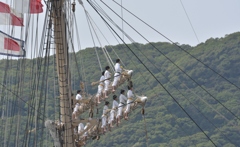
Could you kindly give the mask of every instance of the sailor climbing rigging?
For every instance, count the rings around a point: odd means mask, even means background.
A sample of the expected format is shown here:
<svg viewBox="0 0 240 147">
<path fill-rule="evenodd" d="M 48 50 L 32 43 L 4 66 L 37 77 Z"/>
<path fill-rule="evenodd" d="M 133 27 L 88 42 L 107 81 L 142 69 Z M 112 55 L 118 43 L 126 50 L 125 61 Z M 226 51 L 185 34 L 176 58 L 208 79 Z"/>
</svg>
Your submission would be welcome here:
<svg viewBox="0 0 240 147">
<path fill-rule="evenodd" d="M 86 123 L 85 127 L 83 123 L 79 123 L 78 128 L 78 134 L 80 134 L 84 131 L 90 126 L 90 125 L 89 121 L 88 123 Z M 83 137 L 84 138 L 78 138 L 80 141 L 82 139 L 84 146 L 86 143 L 85 142 L 87 139 L 88 133 L 86 132 L 84 132 Z"/>
<path fill-rule="evenodd" d="M 121 119 L 123 107 L 126 103 L 127 99 L 125 95 L 124 96 L 125 90 L 121 90 L 119 98 L 119 104 L 117 116 L 117 126 L 119 124 Z"/>
<path fill-rule="evenodd" d="M 81 93 L 81 90 L 78 90 L 77 93 L 76 98 L 77 102 L 78 100 L 82 100 L 82 97 L 80 93 Z"/>
<path fill-rule="evenodd" d="M 77 119 L 76 113 L 77 113 L 79 105 L 80 104 L 76 103 L 72 114 L 72 119 Z"/>
<path fill-rule="evenodd" d="M 79 134 L 84 131 L 84 124 L 83 123 L 79 123 L 78 128 L 78 134 Z"/>
<path fill-rule="evenodd" d="M 101 126 L 103 134 L 105 132 L 106 132 L 107 119 L 107 115 L 108 115 L 106 112 L 108 109 L 109 102 L 107 101 L 106 100 L 105 105 L 103 108 L 102 121 L 102 126 Z"/>
<path fill-rule="evenodd" d="M 72 119 L 77 119 L 76 112 L 77 114 L 78 108 L 80 105 L 79 99 L 80 100 L 82 100 L 82 96 L 80 95 L 81 91 L 82 90 L 78 90 L 77 93 L 76 98 L 76 102 L 72 115 Z"/>
<path fill-rule="evenodd" d="M 112 92 L 115 92 L 116 90 L 117 84 L 119 83 L 121 75 L 122 69 L 120 65 L 120 59 L 116 59 L 116 63 L 114 67 L 115 67 L 115 71 L 114 78 L 112 85 L 113 89 L 112 88 Z"/>
<path fill-rule="evenodd" d="M 103 71 L 102 74 L 101 78 L 100 76 L 100 81 L 98 82 L 100 82 L 98 86 L 98 89 L 96 97 L 97 97 L 97 103 L 101 103 L 100 100 L 102 97 L 104 85 L 104 81 L 105 79 L 104 75 L 105 71 Z"/>
<path fill-rule="evenodd" d="M 104 88 L 104 92 L 105 98 L 108 98 L 108 94 L 109 86 L 110 82 L 111 74 L 109 71 L 110 67 L 108 66 L 105 67 L 105 71 L 104 76 L 105 78 L 104 85 L 105 83 Z"/>
<path fill-rule="evenodd" d="M 127 106 L 125 112 L 125 120 L 129 119 L 128 118 L 128 113 L 130 112 L 131 104 L 132 104 L 134 95 L 132 91 L 133 89 L 133 87 L 132 86 L 128 86 L 127 99 L 128 97 L 127 102 Z"/>
<path fill-rule="evenodd" d="M 110 125 L 110 127 L 113 127 L 113 121 L 117 118 L 115 117 L 116 115 L 116 111 L 118 107 L 117 96 L 115 95 L 113 95 L 113 100 L 112 109 L 110 113 L 109 122 L 108 122 Z"/>
</svg>

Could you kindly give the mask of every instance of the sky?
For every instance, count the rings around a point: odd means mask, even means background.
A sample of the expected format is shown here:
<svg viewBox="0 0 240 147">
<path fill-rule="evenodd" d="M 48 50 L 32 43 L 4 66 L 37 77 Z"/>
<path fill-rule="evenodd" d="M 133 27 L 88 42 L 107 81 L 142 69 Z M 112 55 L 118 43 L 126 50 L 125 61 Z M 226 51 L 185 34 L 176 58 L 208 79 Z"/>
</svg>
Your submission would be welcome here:
<svg viewBox="0 0 240 147">
<path fill-rule="evenodd" d="M 240 0 L 182 0 L 150 0 L 146 1 L 140 0 L 122 0 L 122 5 L 167 37 L 173 41 L 182 44 L 189 44 L 193 46 L 197 45 L 200 42 L 204 42 L 210 38 L 223 37 L 227 34 L 240 31 Z M 161 41 L 168 41 L 155 32 L 150 29 L 145 25 L 133 17 L 127 12 L 123 12 L 123 18 L 128 22 L 145 37 L 152 42 L 156 42 Z M 125 23 L 122 28 L 137 42 L 146 43 L 146 41 L 136 33 L 129 28 Z M 99 0 L 98 2 L 107 13 L 122 27 L 122 21 L 107 8 Z M 105 0 L 104 2 L 121 15 L 121 8 L 117 5 L 111 0 Z M 83 1 L 86 8 L 92 16 L 98 20 L 98 17 L 86 1 Z M 91 46 L 92 41 L 87 38 L 84 42 L 84 46 Z M 110 33 L 106 37 L 109 38 L 113 44 L 116 43 Z M 77 7 L 77 14 L 83 14 L 83 11 L 78 10 L 82 8 Z M 196 36 L 190 24 L 189 19 L 195 31 Z M 103 29 L 105 27 L 104 24 L 99 23 L 99 25 L 103 25 Z M 121 3 L 121 0 L 116 0 L 116 2 Z M 86 22 L 85 24 L 78 24 L 85 27 Z M 126 42 L 130 42 L 126 38 L 125 36 Z M 88 32 L 83 33 L 87 36 Z M 184 10 L 185 7 L 187 15 Z M 83 18 L 85 16 L 79 15 Z M 183 9 L 182 3 L 184 7 Z"/>
<path fill-rule="evenodd" d="M 200 43 L 205 41 L 210 38 L 223 37 L 227 34 L 229 34 L 240 31 L 240 0 L 165 0 L 115 0 L 116 2 L 121 3 L 126 8 L 140 18 L 157 30 L 165 36 L 174 42 L 177 42 L 181 44 L 188 44 L 192 46 L 195 46 Z M 104 2 L 118 14 L 123 16 L 123 18 L 137 30 L 148 40 L 151 42 L 169 42 L 166 39 L 151 29 L 124 10 L 123 10 L 115 3 L 111 0 L 104 0 Z M 81 48 L 93 47 L 94 44 L 90 34 L 89 28 L 83 8 L 79 5 L 78 0 L 76 0 L 76 14 L 78 30 L 74 30 L 73 32 L 78 32 L 80 36 Z M 93 9 L 86 0 L 83 0 L 84 6 L 94 21 L 104 34 L 107 39 L 107 42 L 103 36 L 98 33 L 98 37 L 100 42 L 99 44 L 95 35 L 94 39 L 96 46 L 107 45 L 116 45 L 118 42 L 106 26 L 99 16 Z M 91 0 L 97 2 L 111 18 L 115 22 L 136 42 L 147 44 L 147 41 L 140 36 L 110 10 L 99 0 Z M 45 13 L 41 13 L 39 16 L 35 15 L 31 18 L 38 19 L 38 35 L 32 35 L 27 43 L 37 42 L 37 46 L 40 46 L 42 26 L 45 17 Z M 21 28 L 19 27 L 15 27 L 13 35 L 24 40 L 20 32 Z M 8 33 L 13 32 L 6 26 L 0 26 L 1 30 Z M 28 44 L 27 55 L 29 58 L 33 57 L 29 46 L 33 47 Z M 0 0 L 9 4 L 13 1 L 11 0 Z M 125 37 L 122 39 L 127 43 L 132 43 Z M 77 46 L 77 40 L 74 38 L 74 46 Z M 121 37 L 124 35 L 115 28 Z M 30 25 L 36 26 L 36 23 L 32 24 Z M 47 9 L 45 5 L 43 9 Z M 23 31 L 24 35 L 27 33 Z M 77 52 L 79 49 L 75 49 Z"/>
</svg>

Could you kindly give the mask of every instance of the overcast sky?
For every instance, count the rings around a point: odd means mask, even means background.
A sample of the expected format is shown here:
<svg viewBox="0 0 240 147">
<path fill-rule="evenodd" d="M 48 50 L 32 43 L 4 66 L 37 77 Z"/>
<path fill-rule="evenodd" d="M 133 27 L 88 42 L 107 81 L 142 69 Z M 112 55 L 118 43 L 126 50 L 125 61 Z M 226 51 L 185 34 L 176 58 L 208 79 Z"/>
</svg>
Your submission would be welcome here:
<svg viewBox="0 0 240 147">
<path fill-rule="evenodd" d="M 157 30 L 173 41 L 182 44 L 189 44 L 194 46 L 198 44 L 198 41 L 190 24 L 182 5 L 183 4 L 194 29 L 198 38 L 200 42 L 204 42 L 208 39 L 212 37 L 222 37 L 226 35 L 240 30 L 240 0 L 179 0 L 122 0 L 122 5 L 155 28 Z M 149 40 L 154 42 L 163 41 L 168 41 L 162 37 L 158 34 L 153 31 L 126 12 L 123 12 L 123 18 L 132 25 L 139 31 Z M 135 33 L 124 23 L 124 29 L 136 42 L 147 43 L 144 39 Z M 88 29 L 84 29 L 86 30 L 81 30 L 82 42 L 83 46 L 92 46 L 92 40 L 87 37 L 89 33 Z M 115 21 L 122 27 L 121 20 L 99 1 L 96 0 L 112 18 Z M 105 28 L 104 24 L 102 24 L 98 17 L 86 1 L 83 1 L 86 8 L 92 16 L 100 23 L 97 23 Z M 78 18 L 81 29 L 87 27 L 85 20 L 80 23 L 81 18 L 84 18 L 82 8 L 77 7 L 77 15 L 82 16 Z M 115 4 L 112 0 L 103 1 L 121 15 L 121 8 Z M 108 38 L 113 44 L 116 43 L 114 38 L 106 30 Z M 115 1 L 121 3 L 121 0 L 117 0 Z"/>
<path fill-rule="evenodd" d="M 204 42 L 210 38 L 223 37 L 227 34 L 229 34 L 240 31 L 240 0 L 167 0 L 122 0 L 122 5 L 167 37 L 173 41 L 182 44 L 188 44 L 195 46 L 200 42 Z M 81 44 L 81 48 L 92 47 L 94 46 L 83 9 L 76 0 L 77 5 L 76 10 L 77 22 L 79 30 Z M 165 42 L 168 40 L 165 39 L 129 14 L 129 13 L 123 10 L 123 18 L 151 42 Z M 109 31 L 99 16 L 88 3 L 86 0 L 82 0 L 86 9 L 97 24 L 111 45 L 119 44 Z M 124 23 L 123 30 L 135 41 L 141 43 L 145 43 L 147 42 Z M 122 21 L 99 0 L 95 0 L 121 28 L 122 26 Z M 104 2 L 112 8 L 116 12 L 121 15 L 121 8 L 111 0 L 104 0 Z M 40 44 L 41 32 L 41 26 L 43 23 L 45 14 L 43 13 L 39 15 L 39 35 L 38 39 Z M 108 44 L 100 34 L 99 39 L 101 40 L 101 44 L 106 45 Z M 6 26 L 0 26 L 1 30 L 5 32 L 10 32 Z M 188 19 L 188 16 L 196 33 L 195 35 Z M 9 3 L 13 0 L 0 0 L 0 1 Z M 183 4 L 188 15 L 187 17 L 182 5 Z M 101 46 L 97 42 L 95 37 L 96 46 Z M 131 42 L 124 37 L 124 39 L 127 43 Z M 73 44 L 77 45 L 76 39 L 75 39 Z M 116 2 L 121 3 L 121 0 L 115 0 Z M 15 37 L 21 36 L 19 34 L 15 34 Z M 118 30 L 118 34 L 122 35 Z M 197 40 L 196 36 L 198 37 L 199 41 Z M 33 38 L 30 42 L 34 41 Z"/>
</svg>

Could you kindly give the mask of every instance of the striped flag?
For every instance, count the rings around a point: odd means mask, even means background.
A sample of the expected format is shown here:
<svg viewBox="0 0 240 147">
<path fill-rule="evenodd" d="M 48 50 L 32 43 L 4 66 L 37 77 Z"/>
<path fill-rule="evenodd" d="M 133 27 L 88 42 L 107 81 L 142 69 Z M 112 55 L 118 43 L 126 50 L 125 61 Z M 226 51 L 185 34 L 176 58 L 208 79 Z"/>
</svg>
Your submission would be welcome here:
<svg viewBox="0 0 240 147">
<path fill-rule="evenodd" d="M 23 15 L 20 13 L 15 12 L 9 5 L 2 2 L 0 2 L 0 25 L 10 25 L 19 26 L 23 26 Z"/>
<path fill-rule="evenodd" d="M 25 50 L 23 49 L 24 45 L 24 41 L 23 41 L 19 39 L 14 38 L 7 34 L 1 31 L 0 32 L 0 54 L 5 55 L 20 57 L 25 57 Z"/>
<path fill-rule="evenodd" d="M 32 14 L 41 13 L 43 12 L 43 6 L 41 2 L 41 0 L 16 0 L 15 3 L 15 9 L 17 12 L 24 13 L 28 13 Z"/>
</svg>

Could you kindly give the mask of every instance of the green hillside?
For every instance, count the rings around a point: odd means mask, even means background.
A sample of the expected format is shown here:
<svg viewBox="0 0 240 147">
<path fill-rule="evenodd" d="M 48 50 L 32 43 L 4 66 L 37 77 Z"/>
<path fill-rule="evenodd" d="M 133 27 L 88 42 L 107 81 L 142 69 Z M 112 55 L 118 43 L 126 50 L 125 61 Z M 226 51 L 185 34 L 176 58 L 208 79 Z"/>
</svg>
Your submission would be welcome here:
<svg viewBox="0 0 240 147">
<path fill-rule="evenodd" d="M 238 120 L 227 110 L 222 106 L 226 107 L 238 117 L 240 113 L 239 100 L 240 90 L 225 80 L 208 68 L 191 57 L 174 45 L 167 43 L 154 43 L 154 46 L 158 48 L 164 55 L 155 50 L 151 44 L 142 45 L 138 43 L 135 47 L 133 44 L 129 45 L 157 78 L 186 111 L 205 132 L 217 146 L 231 147 L 240 145 L 239 138 Z M 199 147 L 214 146 L 187 116 L 171 97 L 158 83 L 141 64 L 140 65 L 132 54 L 129 59 L 124 53 L 123 48 L 127 53 L 127 49 L 120 45 L 115 47 L 120 54 L 120 57 L 124 59 L 128 67 L 135 70 L 133 78 L 134 85 L 137 92 L 145 94 L 150 97 L 146 107 L 146 117 L 149 147 L 170 146 L 180 146 L 184 147 L 189 146 L 195 146 Z M 191 47 L 187 45 L 181 45 L 182 48 L 189 52 L 195 57 L 210 67 L 215 71 L 226 78 L 232 83 L 239 87 L 240 83 L 240 57 L 240 33 L 235 33 L 222 38 L 210 39 L 205 42 L 195 47 Z M 131 116 L 131 120 L 123 125 L 119 129 L 107 134 L 99 141 L 93 141 L 87 146 L 114 146 L 118 147 L 123 146 L 127 146 L 142 147 L 147 146 L 146 142 L 144 124 L 140 112 L 134 112 Z M 180 71 L 174 64 L 181 68 Z M 144 55 L 150 59 L 145 59 Z M 186 74 L 181 71 L 182 69 Z"/>
<path fill-rule="evenodd" d="M 223 38 L 212 38 L 194 47 L 187 45 L 180 45 L 181 48 L 169 43 L 161 43 L 163 42 L 144 44 L 128 44 L 129 49 L 125 45 L 107 46 L 107 49 L 112 59 L 118 58 L 115 53 L 120 57 L 127 69 L 134 69 L 133 80 L 135 93 L 140 94 L 148 95 L 149 99 L 145 108 L 145 113 L 148 142 L 146 142 L 146 135 L 143 118 L 139 109 L 131 113 L 130 120 L 122 122 L 119 128 L 115 129 L 110 133 L 106 133 L 99 141 L 87 141 L 87 147 L 120 147 L 124 146 L 129 147 L 147 147 L 163 147 L 167 146 L 174 147 L 185 147 L 189 146 L 206 147 L 214 146 L 204 134 L 205 133 L 212 140 L 216 146 L 223 147 L 234 147 L 240 146 L 240 134 L 239 125 L 240 107 L 239 103 L 240 91 L 238 87 L 240 87 L 240 33 L 239 32 L 229 35 L 227 35 Z M 6 68 L 6 60 L 1 60 L 0 65 L 1 71 L 2 83 L 7 83 L 8 90 L 1 89 L 1 96 L 6 95 L 12 96 L 11 102 L 19 101 L 18 106 L 14 109 L 10 118 L 13 122 L 18 118 L 12 117 L 19 111 L 19 107 L 29 110 L 29 106 L 9 91 L 17 92 L 19 96 L 30 104 L 38 100 L 42 105 L 39 106 L 39 117 L 44 118 L 54 119 L 58 118 L 59 114 L 56 110 L 59 110 L 57 99 L 58 94 L 54 88 L 56 77 L 54 73 L 54 57 L 50 56 L 47 67 L 43 58 L 28 60 L 9 61 Z M 98 80 L 101 72 L 94 48 L 88 48 L 77 53 L 76 57 L 78 64 L 78 68 L 76 68 L 75 56 L 71 53 L 70 57 L 72 78 L 72 85 L 74 93 L 79 89 L 79 81 L 87 81 L 87 91 L 91 94 L 96 94 L 96 87 L 90 87 L 91 82 Z M 36 73 L 40 73 L 39 78 L 36 82 L 39 86 L 39 92 L 33 93 L 34 89 L 32 79 L 35 79 Z M 28 114 L 26 111 L 21 111 L 22 118 L 21 123 L 23 132 L 24 131 Z M 102 67 L 108 65 L 101 49 L 97 49 L 99 55 Z M 1 115 L 6 100 L 2 99 L 2 104 L 0 108 Z M 47 138 L 43 144 L 51 144 L 51 139 Z M 133 55 L 130 49 L 139 57 L 143 64 Z M 19 91 L 19 79 L 24 80 Z M 5 128 L 3 120 L 0 124 L 2 130 Z M 40 129 L 44 120 L 39 120 Z M 9 144 L 14 146 L 13 137 Z M 9 133 L 10 136 L 14 136 L 14 131 Z M 186 113 L 195 121 L 195 125 Z M 204 131 L 204 133 L 196 126 L 196 124 Z M 186 51 L 195 57 L 194 58 L 186 53 Z M 126 89 L 126 84 L 120 88 Z M 0 136 L 4 134 L 3 130 L 0 134 Z M 46 89 L 47 95 L 43 94 Z M 148 72 L 154 74 L 155 78 Z M 94 116 L 99 117 L 100 113 Z M 20 138 L 25 136 L 22 133 Z M 43 113 L 47 114 L 45 116 L 41 115 Z M 44 105 L 46 109 L 43 111 Z M 150 70 L 147 70 L 144 65 Z"/>
</svg>

